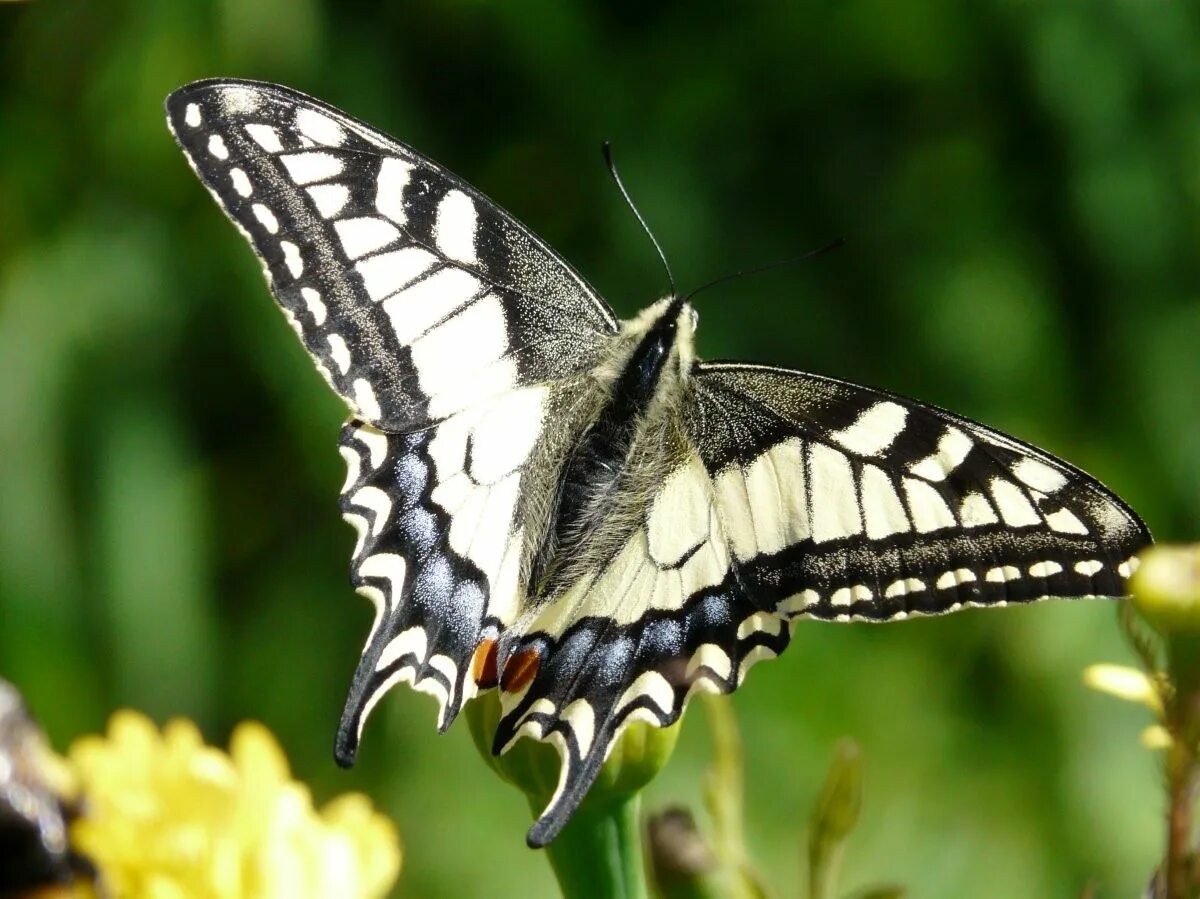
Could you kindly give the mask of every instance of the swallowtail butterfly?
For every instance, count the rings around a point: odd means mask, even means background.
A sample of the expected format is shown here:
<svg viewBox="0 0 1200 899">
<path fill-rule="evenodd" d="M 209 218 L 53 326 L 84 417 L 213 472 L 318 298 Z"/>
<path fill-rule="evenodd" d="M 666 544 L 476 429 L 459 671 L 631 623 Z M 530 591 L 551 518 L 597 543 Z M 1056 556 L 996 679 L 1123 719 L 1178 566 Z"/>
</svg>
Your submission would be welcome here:
<svg viewBox="0 0 1200 899">
<path fill-rule="evenodd" d="M 677 720 L 693 690 L 732 692 L 754 662 L 782 653 L 799 618 L 881 621 L 1052 597 L 1119 596 L 1148 530 L 1124 503 L 1087 474 L 1029 445 L 946 411 L 889 393 L 799 371 L 737 362 L 700 362 L 692 349 L 696 317 L 684 298 L 667 296 L 629 321 L 618 321 L 607 304 L 568 263 L 502 209 L 432 160 L 335 108 L 284 87 L 238 80 L 207 80 L 185 86 L 167 98 L 168 124 L 199 177 L 256 250 L 281 309 L 321 373 L 352 411 L 338 444 L 349 469 L 339 505 L 357 532 L 351 581 L 376 610 L 337 732 L 336 756 L 349 765 L 371 709 L 401 680 L 436 697 L 442 730 L 478 692 L 498 687 L 503 711 L 493 748 L 502 753 L 522 734 L 554 743 L 564 759 L 557 791 L 528 835 L 533 847 L 552 841 L 583 797 L 624 726 L 636 720 L 663 727 Z"/>
</svg>

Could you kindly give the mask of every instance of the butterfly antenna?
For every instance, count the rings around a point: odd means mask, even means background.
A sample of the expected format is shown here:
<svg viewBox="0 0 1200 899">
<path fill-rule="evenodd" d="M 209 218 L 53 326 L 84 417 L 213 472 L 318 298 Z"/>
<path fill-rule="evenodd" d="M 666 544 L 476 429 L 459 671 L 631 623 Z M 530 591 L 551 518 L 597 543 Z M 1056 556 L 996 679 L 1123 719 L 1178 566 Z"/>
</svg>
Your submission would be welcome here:
<svg viewBox="0 0 1200 899">
<path fill-rule="evenodd" d="M 676 283 L 672 271 L 661 246 L 633 201 L 623 183 L 616 168 L 612 153 L 610 141 L 606 140 L 602 142 L 602 152 L 608 171 L 623 197 L 626 203 L 633 213 L 655 248 L 666 272 L 670 286 L 670 293 L 673 298 L 677 295 Z"/>
<path fill-rule="evenodd" d="M 683 298 L 683 302 L 687 302 L 700 293 L 713 287 L 741 277 L 753 275 L 788 266 L 813 258 L 845 245 L 845 239 L 840 237 L 823 246 L 797 256 L 756 267 L 741 270 L 722 276 L 699 287 L 690 292 Z"/>
</svg>

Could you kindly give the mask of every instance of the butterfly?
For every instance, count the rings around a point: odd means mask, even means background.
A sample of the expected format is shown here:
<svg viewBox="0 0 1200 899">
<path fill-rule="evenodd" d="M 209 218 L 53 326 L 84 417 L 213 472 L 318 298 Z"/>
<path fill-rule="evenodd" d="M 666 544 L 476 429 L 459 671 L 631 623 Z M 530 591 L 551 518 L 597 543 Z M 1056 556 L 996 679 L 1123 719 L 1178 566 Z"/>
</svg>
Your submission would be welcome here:
<svg viewBox="0 0 1200 899">
<path fill-rule="evenodd" d="M 799 619 L 886 621 L 1051 597 L 1120 596 L 1149 532 L 1133 511 L 1089 475 L 1038 449 L 955 414 L 887 392 L 813 374 L 740 362 L 701 362 L 694 353 L 695 313 L 684 297 L 670 295 L 623 322 L 572 267 L 513 217 L 436 162 L 329 105 L 282 86 L 222 78 L 183 86 L 166 100 L 168 125 L 200 179 L 258 253 L 275 298 L 324 378 L 352 411 L 338 441 L 348 469 L 339 507 L 357 533 L 351 581 L 376 612 L 342 714 L 334 752 L 342 764 L 353 762 L 367 717 L 388 690 L 401 681 L 436 697 L 442 731 L 474 695 L 498 688 L 502 711 L 492 748 L 500 754 L 524 734 L 556 745 L 563 760 L 557 790 L 527 836 L 532 847 L 552 841 L 581 801 L 624 727 L 637 720 L 664 727 L 677 720 L 693 691 L 733 692 L 755 662 L 782 653 Z"/>
</svg>

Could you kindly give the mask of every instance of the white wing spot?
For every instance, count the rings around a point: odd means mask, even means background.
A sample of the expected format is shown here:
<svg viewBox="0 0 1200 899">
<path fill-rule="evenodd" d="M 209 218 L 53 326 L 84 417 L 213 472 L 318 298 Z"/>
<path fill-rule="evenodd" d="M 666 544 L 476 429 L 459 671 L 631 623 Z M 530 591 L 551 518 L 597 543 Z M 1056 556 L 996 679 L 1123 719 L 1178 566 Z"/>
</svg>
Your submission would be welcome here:
<svg viewBox="0 0 1200 899">
<path fill-rule="evenodd" d="M 393 157 L 386 157 L 381 161 L 379 174 L 376 180 L 376 193 L 375 206 L 380 213 L 398 225 L 405 225 L 407 218 L 404 207 L 403 194 L 409 182 L 413 166 L 409 163 Z"/>
<path fill-rule="evenodd" d="M 376 671 L 381 671 L 392 665 L 405 655 L 411 655 L 415 657 L 419 666 L 424 660 L 428 643 L 426 634 L 423 628 L 416 626 L 406 630 L 392 639 L 382 650 L 376 665 Z M 382 557 L 378 555 L 369 558 L 367 562 L 371 562 Z M 360 570 L 366 569 L 366 562 Z M 402 560 L 399 556 L 393 557 Z"/>
<path fill-rule="evenodd" d="M 1046 516 L 1046 523 L 1054 530 L 1061 533 L 1084 535 L 1088 534 L 1089 530 L 1077 516 L 1065 507 Z"/>
<path fill-rule="evenodd" d="M 330 146 L 338 146 L 346 141 L 346 133 L 340 125 L 328 116 L 311 108 L 302 108 L 297 111 L 296 118 L 296 126 L 300 132 L 318 143 Z"/>
<path fill-rule="evenodd" d="M 949 427 L 939 440 L 936 451 L 931 455 L 914 464 L 910 469 L 911 474 L 933 481 L 942 481 L 963 462 L 973 447 L 973 441 L 958 428 Z"/>
<path fill-rule="evenodd" d="M 468 305 L 468 301 L 475 297 L 481 283 L 468 273 L 458 268 L 444 268 L 398 292 L 383 302 L 383 308 L 388 315 L 397 339 L 402 345 L 411 343 L 425 335 L 432 335 L 445 328 L 454 328 L 459 317 L 477 315 L 477 304 Z M 384 277 L 399 277 L 404 273 L 398 267 Z M 483 327 L 497 327 L 503 334 L 503 318 L 496 324 Z M 494 303 L 494 294 L 482 300 L 489 306 Z M 461 368 L 465 359 L 460 357 L 455 364 Z M 410 258 L 405 261 L 411 264 L 418 260 Z"/>
<path fill-rule="evenodd" d="M 337 333 L 327 335 L 327 341 L 330 347 L 331 355 L 333 360 L 339 371 L 343 374 L 347 373 L 351 364 L 351 357 L 347 346 L 344 339 Z"/>
<path fill-rule="evenodd" d="M 374 392 L 370 384 L 365 379 L 359 378 L 353 382 L 353 395 L 355 406 L 366 420 L 378 420 L 381 416 L 381 410 Z"/>
<path fill-rule="evenodd" d="M 285 155 L 280 157 L 288 173 L 297 184 L 304 185 L 329 179 L 343 172 L 343 162 L 337 157 L 325 152 L 311 151 Z"/>
<path fill-rule="evenodd" d="M 706 643 L 698 647 L 689 661 L 685 673 L 685 680 L 691 680 L 700 667 L 706 667 L 719 677 L 727 680 L 731 672 L 731 661 L 727 653 L 718 644 Z"/>
<path fill-rule="evenodd" d="M 351 556 L 352 560 L 357 560 L 363 549 L 368 530 L 368 524 L 364 516 L 353 512 L 344 512 L 342 516 L 343 520 L 352 526 L 356 534 L 356 543 Z"/>
<path fill-rule="evenodd" d="M 294 243 L 290 241 L 282 240 L 280 246 L 283 252 L 286 265 L 293 278 L 299 278 L 303 272 L 303 261 L 298 246 Z"/>
<path fill-rule="evenodd" d="M 737 632 L 737 639 L 744 640 L 756 633 L 764 632 L 777 636 L 781 630 L 781 623 L 779 618 L 774 615 L 763 612 L 756 612 L 744 619 L 739 625 Z"/>
<path fill-rule="evenodd" d="M 218 101 L 224 113 L 228 116 L 246 115 L 255 111 L 259 103 L 259 95 L 255 89 L 234 85 L 229 85 L 221 88 L 218 94 Z"/>
<path fill-rule="evenodd" d="M 268 153 L 278 153 L 282 151 L 283 147 L 277 132 L 273 127 L 263 124 L 246 124 L 245 130 L 252 140 Z"/>
<path fill-rule="evenodd" d="M 222 136 L 218 134 L 213 134 L 209 137 L 208 146 L 208 150 L 210 154 L 216 158 L 224 161 L 229 158 L 229 152 L 225 144 Z"/>
<path fill-rule="evenodd" d="M 377 254 L 356 263 L 356 267 L 372 300 L 381 301 L 412 282 L 431 268 L 437 260 L 433 254 L 418 246 L 409 246 L 398 250 Z M 444 271 L 458 272 L 464 277 L 471 277 L 455 269 L 448 269 Z M 435 280 L 441 272 L 432 276 L 429 280 Z M 478 282 L 471 279 L 477 289 Z M 420 285 L 411 285 L 415 289 Z"/>
<path fill-rule="evenodd" d="M 1078 573 L 1085 576 L 1093 576 L 1103 570 L 1104 564 L 1097 560 L 1086 560 L 1078 562 L 1074 565 L 1074 570 Z"/>
<path fill-rule="evenodd" d="M 615 714 L 619 714 L 630 704 L 643 697 L 649 699 L 664 716 L 670 713 L 674 706 L 674 690 L 669 681 L 658 671 L 647 671 L 638 677 L 623 693 L 614 707 Z"/>
<path fill-rule="evenodd" d="M 809 460 L 809 482 L 812 496 L 812 539 L 817 543 L 859 534 L 863 530 L 857 502 L 857 493 L 850 461 L 843 453 L 820 444 L 813 444 L 810 449 Z"/>
<path fill-rule="evenodd" d="M 388 449 L 388 441 L 385 434 L 370 426 L 361 426 L 354 431 L 355 438 L 368 448 L 370 466 L 375 471 L 385 462 Z"/>
<path fill-rule="evenodd" d="M 1052 493 L 1067 485 L 1067 477 L 1062 473 L 1041 461 L 1031 458 L 1023 458 L 1014 465 L 1012 470 L 1014 475 L 1027 486 L 1045 493 Z"/>
<path fill-rule="evenodd" d="M 882 401 L 871 406 L 862 413 L 853 424 L 843 429 L 830 433 L 829 437 L 847 450 L 863 456 L 874 456 L 886 449 L 905 428 L 908 413 L 904 406 L 889 401 Z"/>
<path fill-rule="evenodd" d="M 192 128 L 197 128 L 201 123 L 202 119 L 199 106 L 195 103 L 190 103 L 186 105 L 184 120 L 187 125 Z"/>
<path fill-rule="evenodd" d="M 1029 574 L 1034 577 L 1047 577 L 1062 572 L 1063 568 L 1059 563 L 1052 561 L 1037 562 L 1029 567 Z"/>
<path fill-rule="evenodd" d="M 252 211 L 255 217 L 259 222 L 269 233 L 274 234 L 278 233 L 279 229 L 279 225 L 278 221 L 270 209 L 260 203 L 255 203 L 252 207 Z"/>
<path fill-rule="evenodd" d="M 939 492 L 929 484 L 924 481 L 911 478 L 903 478 L 903 484 L 912 517 L 918 531 L 925 533 L 956 526 L 956 521 L 950 509 Z"/>
<path fill-rule="evenodd" d="M 384 247 L 391 243 L 400 236 L 400 232 L 390 223 L 377 217 L 366 216 L 362 217 L 342 219 L 334 222 L 334 227 L 346 255 L 351 259 L 357 259 Z"/>
<path fill-rule="evenodd" d="M 972 570 L 962 568 L 945 572 L 938 578 L 935 584 L 935 589 L 947 589 L 959 585 L 974 582 L 978 579 Z"/>
<path fill-rule="evenodd" d="M 1136 557 L 1132 557 L 1117 566 L 1118 574 L 1123 578 L 1130 578 L 1140 565 L 1140 559 Z"/>
<path fill-rule="evenodd" d="M 359 577 L 386 580 L 390 586 L 386 594 L 389 607 L 394 607 L 402 597 L 406 577 L 407 563 L 402 556 L 392 553 L 378 553 L 365 558 L 356 570 Z"/>
<path fill-rule="evenodd" d="M 923 592 L 926 588 L 925 583 L 918 579 L 914 578 L 898 579 L 888 586 L 884 593 L 885 598 L 892 598 L 905 595 L 910 593 Z"/>
<path fill-rule="evenodd" d="M 243 169 L 236 167 L 230 169 L 230 176 L 233 188 L 237 194 L 245 198 L 251 196 L 252 192 L 252 186 L 250 180 Z"/>
<path fill-rule="evenodd" d="M 486 369 L 489 363 L 499 359 L 508 347 L 507 320 L 503 305 L 498 298 L 490 297 L 473 303 L 411 344 L 411 357 L 418 373 L 419 385 L 427 394 L 436 395 L 468 380 L 472 374 Z"/>
<path fill-rule="evenodd" d="M 355 505 L 371 510 L 373 514 L 373 520 L 371 526 L 371 534 L 377 537 L 381 534 L 391 514 L 392 502 L 386 493 L 378 487 L 368 486 L 358 489 L 350 499 Z"/>
<path fill-rule="evenodd" d="M 993 583 L 1004 583 L 1008 581 L 1016 580 L 1021 577 L 1021 572 L 1015 566 L 1008 565 L 993 568 L 988 571 L 985 576 L 985 581 Z"/>
<path fill-rule="evenodd" d="M 850 587 L 845 587 L 835 590 L 830 597 L 830 604 L 836 606 L 847 606 L 852 604 L 857 601 L 865 601 L 870 600 L 873 596 L 872 591 L 864 585 L 857 585 Z"/>
<path fill-rule="evenodd" d="M 998 477 L 991 480 L 990 488 L 1004 522 L 1008 525 L 1014 527 L 1031 526 L 1041 523 L 1041 517 L 1020 489 L 1015 484 Z"/>
<path fill-rule="evenodd" d="M 323 325 L 327 316 L 327 310 L 318 291 L 310 287 L 305 287 L 301 289 L 301 295 L 305 303 L 308 310 L 313 317 L 315 322 L 318 326 Z"/>
<path fill-rule="evenodd" d="M 347 472 L 345 480 L 341 489 L 341 493 L 345 494 L 361 480 L 361 456 L 359 451 L 351 447 L 339 446 L 339 453 L 343 458 L 347 467 Z"/>
<path fill-rule="evenodd" d="M 450 190 L 438 205 L 434 235 L 439 250 L 449 258 L 463 263 L 472 264 L 477 262 L 475 243 L 477 224 L 477 212 L 474 202 L 463 192 L 456 190 Z"/>
<path fill-rule="evenodd" d="M 987 499 L 981 493 L 973 492 L 967 494 L 962 501 L 959 513 L 962 526 L 968 528 L 997 524 L 999 520 Z"/>
<path fill-rule="evenodd" d="M 883 469 L 873 465 L 863 465 L 861 479 L 863 512 L 866 522 L 866 533 L 869 539 L 878 540 L 909 531 L 911 526 L 907 515 L 891 479 Z"/>
<path fill-rule="evenodd" d="M 319 213 L 323 218 L 330 219 L 339 214 L 349 200 L 349 188 L 342 184 L 319 184 L 306 188 Z"/>
<path fill-rule="evenodd" d="M 805 589 L 799 593 L 786 598 L 778 604 L 777 609 L 781 614 L 795 615 L 818 603 L 820 599 L 819 593 L 812 589 Z"/>
</svg>

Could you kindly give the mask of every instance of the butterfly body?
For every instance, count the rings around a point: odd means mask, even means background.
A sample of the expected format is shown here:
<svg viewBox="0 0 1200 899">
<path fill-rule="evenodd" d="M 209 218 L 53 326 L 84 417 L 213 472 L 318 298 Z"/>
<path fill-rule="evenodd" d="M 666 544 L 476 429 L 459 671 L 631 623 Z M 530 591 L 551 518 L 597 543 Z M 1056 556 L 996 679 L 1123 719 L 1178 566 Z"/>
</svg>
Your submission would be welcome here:
<svg viewBox="0 0 1200 899">
<path fill-rule="evenodd" d="M 338 443 L 348 471 L 339 506 L 358 534 L 351 569 L 353 586 L 374 604 L 375 616 L 349 692 L 335 745 L 340 762 L 353 761 L 366 717 L 399 681 L 436 696 L 443 730 L 479 691 L 498 688 L 503 712 L 494 740 L 499 753 L 523 735 L 552 742 L 564 757 L 558 790 L 529 836 L 542 846 L 566 823 L 627 723 L 671 724 L 696 690 L 732 692 L 755 662 L 781 653 L 800 619 L 883 621 L 1058 596 L 1119 596 L 1148 530 L 1123 502 L 1085 473 L 1029 445 L 946 411 L 880 390 L 784 368 L 696 359 L 694 311 L 680 297 L 667 297 L 625 322 L 552 250 L 487 198 L 416 151 L 321 102 L 278 85 L 215 79 L 186 86 L 167 98 L 168 123 L 196 172 L 258 252 L 276 299 L 322 374 L 352 410 Z"/>
<path fill-rule="evenodd" d="M 614 353 L 591 376 L 589 388 L 595 395 L 582 401 L 596 411 L 592 420 L 586 422 L 582 434 L 569 441 L 573 447 L 559 475 L 545 536 L 540 542 L 524 592 L 549 601 L 578 581 L 581 572 L 588 572 L 607 562 L 619 548 L 644 505 L 647 485 L 653 485 L 669 462 L 663 452 L 663 432 L 678 415 L 691 365 L 692 311 L 676 298 L 659 302 L 624 327 L 614 342 Z"/>
</svg>

